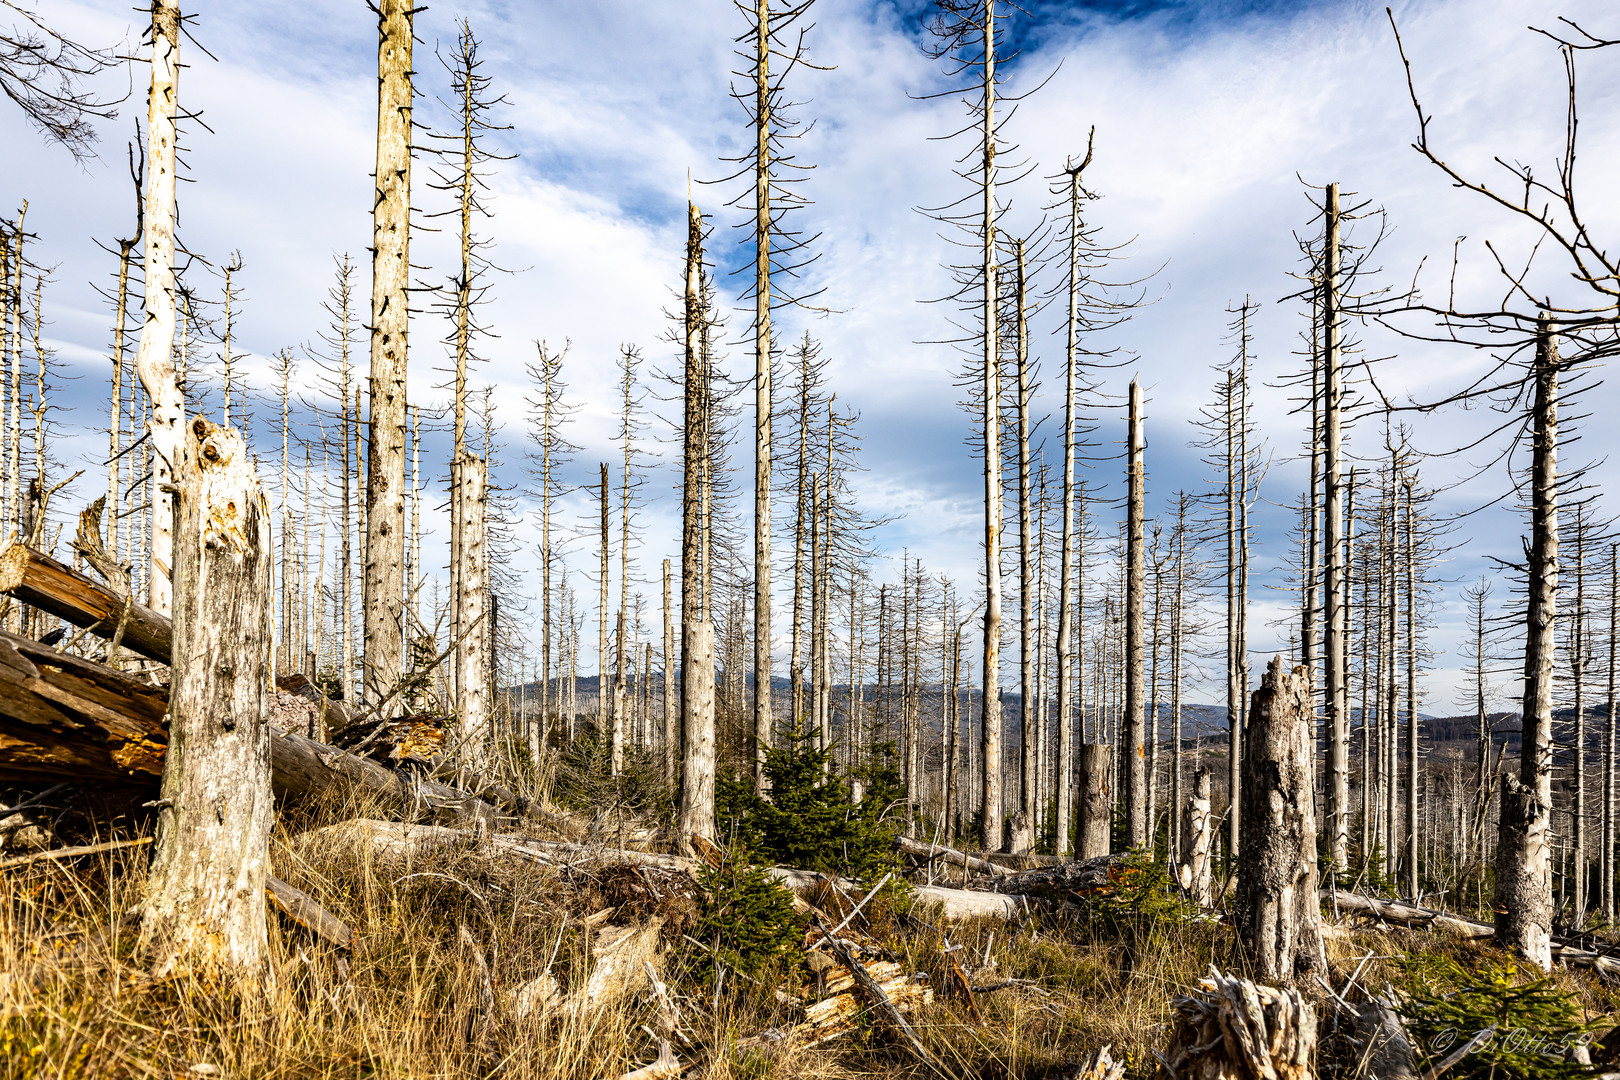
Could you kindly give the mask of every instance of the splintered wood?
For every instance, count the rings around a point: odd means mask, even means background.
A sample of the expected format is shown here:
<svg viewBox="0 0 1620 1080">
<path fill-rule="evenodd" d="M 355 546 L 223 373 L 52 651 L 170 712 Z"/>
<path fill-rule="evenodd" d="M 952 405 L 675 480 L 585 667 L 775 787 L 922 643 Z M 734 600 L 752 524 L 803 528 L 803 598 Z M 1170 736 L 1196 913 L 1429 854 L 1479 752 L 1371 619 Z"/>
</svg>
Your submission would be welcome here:
<svg viewBox="0 0 1620 1080">
<path fill-rule="evenodd" d="M 1202 994 L 1177 997 L 1173 1004 L 1178 1017 L 1168 1049 L 1162 1058 L 1156 1080 L 1308 1080 L 1316 1041 L 1316 1014 L 1296 990 L 1259 985 L 1214 969 L 1201 983 Z"/>
</svg>

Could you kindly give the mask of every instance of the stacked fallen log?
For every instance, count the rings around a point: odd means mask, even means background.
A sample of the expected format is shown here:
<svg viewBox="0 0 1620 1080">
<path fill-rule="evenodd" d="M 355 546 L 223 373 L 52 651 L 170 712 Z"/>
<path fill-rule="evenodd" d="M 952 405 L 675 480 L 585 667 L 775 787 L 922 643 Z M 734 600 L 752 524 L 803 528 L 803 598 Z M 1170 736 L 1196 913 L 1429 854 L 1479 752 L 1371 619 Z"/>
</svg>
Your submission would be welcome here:
<svg viewBox="0 0 1620 1080">
<path fill-rule="evenodd" d="M 167 691 L 120 672 L 16 635 L 0 633 L 0 780 L 69 779 L 76 781 L 151 784 L 161 780 L 166 745 Z"/>
<path fill-rule="evenodd" d="M 167 664 L 172 654 L 173 632 L 171 619 L 23 544 L 13 542 L 0 551 L 0 593 L 110 640 L 116 637 L 121 646 L 141 656 Z"/>
</svg>

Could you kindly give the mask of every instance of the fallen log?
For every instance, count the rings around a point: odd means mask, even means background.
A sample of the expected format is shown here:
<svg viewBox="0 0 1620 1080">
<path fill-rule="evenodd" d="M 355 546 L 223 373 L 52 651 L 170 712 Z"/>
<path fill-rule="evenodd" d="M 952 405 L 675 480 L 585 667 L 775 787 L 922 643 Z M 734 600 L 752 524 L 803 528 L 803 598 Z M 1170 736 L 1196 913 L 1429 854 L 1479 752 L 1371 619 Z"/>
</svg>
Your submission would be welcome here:
<svg viewBox="0 0 1620 1080">
<path fill-rule="evenodd" d="M 946 1076 L 950 1075 L 926 1046 L 922 1043 L 884 987 L 876 981 L 868 970 L 854 958 L 846 946 L 837 938 L 829 933 L 817 920 L 817 926 L 838 960 L 854 978 L 856 985 L 873 1009 L 902 1040 L 920 1061 Z"/>
<path fill-rule="evenodd" d="M 1341 910 L 1367 914 L 1398 925 L 1414 928 L 1446 929 L 1468 938 L 1481 940 L 1494 938 L 1496 929 L 1492 925 L 1439 911 L 1401 902 L 1376 899 L 1364 895 L 1338 892 L 1337 903 Z M 1620 958 L 1584 948 L 1554 936 L 1551 947 L 1553 959 L 1577 967 L 1589 967 L 1607 974 L 1620 976 Z M 1325 890 L 1320 893 L 1322 900 L 1331 902 L 1331 893 Z"/>
<path fill-rule="evenodd" d="M 941 860 L 948 864 L 960 865 L 965 869 L 996 877 L 1009 877 L 1014 871 L 983 858 L 968 855 L 964 852 L 937 844 L 920 842 L 902 836 L 895 839 L 896 848 L 902 853 L 911 857 L 930 861 Z"/>
<path fill-rule="evenodd" d="M 131 839 L 105 842 L 87 845 L 50 849 L 26 855 L 0 859 L 0 869 L 9 869 L 43 861 L 52 861 L 108 852 L 125 848 L 150 844 L 153 838 L 148 836 Z"/>
<path fill-rule="evenodd" d="M 1403 926 L 1447 929 L 1469 938 L 1489 938 L 1494 936 L 1494 927 L 1489 924 L 1402 902 L 1376 899 L 1360 893 L 1338 892 L 1336 896 L 1329 890 L 1322 890 L 1319 895 L 1324 902 L 1335 903 L 1341 911 L 1368 914 Z"/>
<path fill-rule="evenodd" d="M 322 938 L 345 949 L 352 948 L 355 934 L 348 925 L 302 891 L 274 877 L 266 877 L 266 895 L 270 903 L 294 922 Z"/>
<path fill-rule="evenodd" d="M 145 658 L 168 664 L 172 655 L 173 631 L 171 619 L 23 544 L 13 542 L 0 552 L 0 592 L 104 638 L 118 636 L 121 646 Z"/>
<path fill-rule="evenodd" d="M 1114 873 L 1127 856 L 1120 854 L 1109 854 L 1081 861 L 1065 862 L 1058 865 L 1016 872 L 997 882 L 996 887 L 999 893 L 1035 897 L 1057 905 L 1076 896 L 1112 889 L 1115 884 Z"/>
<path fill-rule="evenodd" d="M 117 670 L 16 635 L 0 632 L 0 781 L 48 778 L 154 787 L 161 781 L 167 745 L 167 690 Z M 270 738 L 273 789 L 277 798 L 348 802 L 360 813 L 382 812 L 415 820 L 426 819 L 493 828 L 502 816 L 494 805 L 440 781 L 391 770 L 380 763 L 319 742 L 295 731 L 282 731 Z M 566 835 L 578 835 L 578 825 L 494 784 L 512 816 L 543 822 Z"/>
<path fill-rule="evenodd" d="M 0 632 L 0 780 L 66 779 L 81 782 L 155 784 L 161 780 L 166 743 L 167 692 L 124 673 L 19 636 Z"/>
</svg>

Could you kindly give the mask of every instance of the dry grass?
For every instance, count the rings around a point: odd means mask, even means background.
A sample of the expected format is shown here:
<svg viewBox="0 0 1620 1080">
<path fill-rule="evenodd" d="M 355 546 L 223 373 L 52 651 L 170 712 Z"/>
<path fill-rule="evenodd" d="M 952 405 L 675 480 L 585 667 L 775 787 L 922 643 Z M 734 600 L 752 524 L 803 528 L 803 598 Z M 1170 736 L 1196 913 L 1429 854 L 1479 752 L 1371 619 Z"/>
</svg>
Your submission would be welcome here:
<svg viewBox="0 0 1620 1080">
<path fill-rule="evenodd" d="M 782 1054 L 736 1051 L 739 1039 L 793 1023 L 797 1012 L 770 991 L 803 989 L 811 977 L 801 966 L 759 986 L 734 978 L 718 997 L 687 974 L 696 952 L 680 936 L 692 912 L 676 900 L 638 898 L 635 882 L 613 873 L 502 860 L 472 849 L 433 852 L 404 866 L 290 833 L 331 818 L 319 815 L 287 822 L 272 845 L 275 874 L 310 893 L 357 931 L 353 951 L 339 952 L 280 919 L 270 928 L 270 976 L 252 987 L 188 977 L 153 982 L 135 949 L 133 911 L 139 904 L 148 849 L 123 850 L 65 865 L 42 863 L 0 875 L 0 1079 L 92 1077 L 410 1077 L 613 1078 L 656 1057 L 656 1009 L 642 979 L 593 1008 L 579 1003 L 594 932 L 610 922 L 661 920 L 663 943 L 654 962 L 678 1000 L 692 1042 L 675 1050 L 710 1079 L 932 1076 L 870 1021 L 834 1043 Z M 912 1021 L 925 1044 L 959 1076 L 1054 1079 L 1101 1044 L 1110 1044 L 1136 1077 L 1148 1076 L 1166 1039 L 1171 997 L 1193 988 L 1211 964 L 1241 971 L 1228 928 L 1209 922 L 1168 920 L 1094 931 L 1059 917 L 949 924 L 873 903 L 864 932 L 936 987 L 935 1002 Z M 1329 943 L 1336 986 L 1372 951 L 1361 985 L 1377 990 L 1401 980 L 1400 956 L 1442 952 L 1470 963 L 1498 953 L 1428 932 L 1363 931 L 1351 942 Z M 952 989 L 952 948 L 973 984 L 1011 984 L 975 995 L 982 1023 Z M 517 1005 L 521 988 L 545 977 L 555 980 L 559 996 L 526 1015 Z M 1568 977 L 1594 1017 L 1615 1008 L 1608 992 L 1587 977 Z M 610 905 L 614 916 L 587 920 Z"/>
</svg>

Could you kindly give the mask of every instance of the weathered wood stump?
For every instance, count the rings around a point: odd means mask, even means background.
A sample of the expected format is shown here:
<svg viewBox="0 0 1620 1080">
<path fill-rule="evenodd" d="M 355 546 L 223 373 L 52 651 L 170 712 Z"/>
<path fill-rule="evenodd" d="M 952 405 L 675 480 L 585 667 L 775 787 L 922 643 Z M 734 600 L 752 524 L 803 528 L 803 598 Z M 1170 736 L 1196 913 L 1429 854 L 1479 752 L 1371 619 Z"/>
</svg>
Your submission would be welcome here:
<svg viewBox="0 0 1620 1080">
<path fill-rule="evenodd" d="M 1236 896 L 1238 940 L 1254 963 L 1257 978 L 1286 985 L 1326 967 L 1320 928 L 1313 780 L 1314 768 L 1313 706 L 1308 671 L 1303 667 L 1287 670 L 1280 655 L 1273 658 L 1253 699 L 1242 745 L 1241 817 L 1243 822 Z"/>
<path fill-rule="evenodd" d="M 175 965 L 255 971 L 264 963 L 269 832 L 273 813 L 270 736 L 265 720 L 266 698 L 272 691 L 272 546 L 269 509 L 241 434 L 197 417 L 185 430 L 177 473 L 172 680 L 169 702 L 169 743 L 165 760 L 158 831 L 140 937 L 155 952 L 161 969 Z"/>
<path fill-rule="evenodd" d="M 1107 744 L 1082 744 L 1080 756 L 1079 795 L 1079 837 L 1077 856 L 1083 861 L 1108 855 L 1111 846 L 1112 788 L 1112 747 Z"/>
<path fill-rule="evenodd" d="M 1202 994 L 1178 997 L 1173 1003 L 1178 1018 L 1155 1080 L 1304 1080 L 1311 1076 L 1310 1063 L 1316 1042 L 1316 1014 L 1295 989 L 1261 985 L 1213 970 L 1201 983 Z"/>
<path fill-rule="evenodd" d="M 1212 903 L 1210 854 L 1213 835 L 1211 777 L 1207 767 L 1200 766 L 1194 774 L 1193 789 L 1183 809 L 1181 834 L 1182 848 L 1177 872 L 1180 885 L 1195 904 L 1207 907 Z"/>
</svg>

